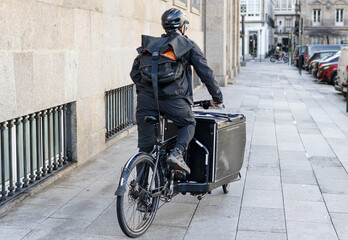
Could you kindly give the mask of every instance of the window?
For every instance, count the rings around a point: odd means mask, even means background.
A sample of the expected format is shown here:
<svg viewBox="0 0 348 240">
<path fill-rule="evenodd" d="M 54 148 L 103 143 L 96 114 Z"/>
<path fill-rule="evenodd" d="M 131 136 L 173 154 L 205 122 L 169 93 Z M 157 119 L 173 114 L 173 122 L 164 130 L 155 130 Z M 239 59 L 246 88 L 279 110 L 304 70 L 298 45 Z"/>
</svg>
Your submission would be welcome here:
<svg viewBox="0 0 348 240">
<path fill-rule="evenodd" d="M 247 11 L 247 7 L 246 0 L 241 0 L 240 3 L 240 13 L 245 14 Z"/>
<path fill-rule="evenodd" d="M 341 44 L 343 40 L 343 38 L 341 37 L 335 37 L 334 42 L 335 40 L 335 44 Z"/>
<path fill-rule="evenodd" d="M 201 0 L 191 0 L 191 12 L 198 14 L 202 13 L 201 12 Z"/>
<path fill-rule="evenodd" d="M 312 37 L 312 44 L 320 44 L 320 37 Z"/>
<path fill-rule="evenodd" d="M 250 16 L 260 16 L 261 9 L 260 6 L 260 0 L 247 0 L 247 15 Z"/>
<path fill-rule="evenodd" d="M 292 20 L 290 19 L 286 19 L 285 22 L 285 27 L 290 28 L 288 27 L 292 27 Z"/>
<path fill-rule="evenodd" d="M 294 11 L 295 7 L 296 0 L 276 0 L 275 5 L 275 11 Z"/>
<path fill-rule="evenodd" d="M 313 11 L 313 25 L 320 25 L 321 19 L 321 10 L 316 9 L 314 10 Z"/>
<path fill-rule="evenodd" d="M 186 9 L 187 7 L 187 0 L 173 0 L 173 4 L 182 8 Z"/>
<path fill-rule="evenodd" d="M 343 9 L 336 9 L 335 25 L 338 26 L 343 26 Z"/>
</svg>

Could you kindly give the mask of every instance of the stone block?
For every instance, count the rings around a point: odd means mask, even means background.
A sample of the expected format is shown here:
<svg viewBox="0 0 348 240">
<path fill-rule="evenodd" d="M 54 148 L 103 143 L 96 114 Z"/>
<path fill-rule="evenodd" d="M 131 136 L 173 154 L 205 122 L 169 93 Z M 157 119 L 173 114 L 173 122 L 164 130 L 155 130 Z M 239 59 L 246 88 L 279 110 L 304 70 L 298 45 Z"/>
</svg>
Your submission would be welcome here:
<svg viewBox="0 0 348 240">
<path fill-rule="evenodd" d="M 75 9 L 74 12 L 74 48 L 77 49 L 90 49 L 91 47 L 91 17 L 90 12 L 83 10 L 79 9 Z"/>
<path fill-rule="evenodd" d="M 94 12 L 91 12 L 91 48 L 94 49 L 103 49 L 104 47 L 104 35 L 105 31 L 104 24 L 104 19 L 103 14 Z"/>
<path fill-rule="evenodd" d="M 326 223 L 330 223 L 331 221 L 329 214 L 327 211 L 326 207 L 324 202 L 302 201 L 289 200 L 285 199 L 284 205 L 285 205 L 286 220 L 289 221 L 300 221 L 307 222 Z"/>
<path fill-rule="evenodd" d="M 333 224 L 325 223 L 308 222 L 298 221 L 288 221 L 287 220 L 288 240 L 296 240 L 300 239 L 313 240 L 323 239 L 328 240 L 338 240 L 335 230 L 332 225 Z"/>
<path fill-rule="evenodd" d="M 52 5 L 46 4 L 39 3 L 27 5 L 23 10 L 22 13 L 28 16 L 26 20 L 27 24 L 23 23 L 22 27 L 21 44 L 22 50 L 56 50 L 58 45 L 58 8 L 56 5 Z M 22 15 L 23 21 L 24 19 Z"/>
<path fill-rule="evenodd" d="M 97 218 L 110 204 L 113 200 L 109 199 L 92 199 L 75 197 L 74 199 L 73 199 L 53 214 L 50 216 L 53 218 L 62 218 L 74 220 L 90 220 L 91 222 Z"/>
<path fill-rule="evenodd" d="M 101 71 L 100 66 L 101 68 L 102 61 L 97 62 L 101 59 L 100 54 L 98 57 L 98 52 L 88 51 L 80 51 L 78 56 L 77 77 L 77 98 L 84 98 L 101 92 L 103 87 L 95 78 L 96 75 L 99 75 L 94 71 Z"/>
<path fill-rule="evenodd" d="M 59 103 L 64 103 L 64 80 L 63 82 L 65 71 L 65 54 L 58 52 L 40 52 L 33 54 L 33 67 L 34 71 L 33 80 L 33 90 L 32 95 L 35 99 L 35 105 L 33 106 L 35 110 L 40 110 L 59 105 Z"/>
<path fill-rule="evenodd" d="M 88 11 L 99 12 L 103 12 L 103 2 L 105 1 L 97 0 L 87 0 L 89 1 L 81 0 L 74 0 L 75 4 L 75 8 L 83 9 Z"/>
<path fill-rule="evenodd" d="M 348 195 L 344 194 L 323 194 L 325 201 L 325 202 L 330 213 L 330 214 L 334 212 L 341 213 L 348 213 Z"/>
<path fill-rule="evenodd" d="M 17 6 L 15 2 L 6 0 L 7 1 L 1 1 L 0 6 L 0 17 L 1 15 L 0 22 L 0 50 L 14 50 L 18 51 L 21 47 L 21 43 L 22 19 L 16 16 L 21 16 L 20 5 Z"/>
<path fill-rule="evenodd" d="M 237 226 L 238 218 L 232 217 L 220 216 L 216 216 L 212 217 L 204 215 L 195 215 L 189 227 L 186 236 L 185 234 L 185 239 L 199 240 L 202 239 L 213 239 L 226 240 L 235 239 L 236 232 Z"/>
<path fill-rule="evenodd" d="M 269 232 L 251 231 L 238 231 L 237 233 L 236 240 L 287 240 L 287 236 L 286 233 Z"/>
<path fill-rule="evenodd" d="M 74 46 L 74 11 L 72 8 L 58 7 L 58 49 L 72 49 Z"/>
<path fill-rule="evenodd" d="M 106 16 L 117 16 L 119 13 L 119 2 L 121 1 L 108 0 L 104 0 L 103 7 L 103 15 Z"/>
<path fill-rule="evenodd" d="M 0 99 L 0 122 L 19 116 L 15 116 L 16 114 L 16 110 L 17 106 L 16 101 L 16 97 L 14 67 L 13 55 L 9 53 L 0 53 L 0 84 L 1 88 Z"/>
<path fill-rule="evenodd" d="M 77 96 L 77 92 L 78 72 L 78 64 L 79 64 L 78 60 L 79 60 L 77 51 L 69 51 L 65 52 L 65 64 L 64 79 L 61 80 L 64 82 L 64 96 L 65 102 L 72 102 L 76 100 Z"/>
<path fill-rule="evenodd" d="M 105 30 L 104 34 L 105 48 L 107 49 L 111 49 L 120 48 L 121 44 L 121 37 L 120 30 L 121 26 L 120 25 L 120 18 L 109 15 L 104 15 L 104 26 Z"/>
<path fill-rule="evenodd" d="M 257 190 L 245 190 L 244 193 L 242 205 L 243 207 L 247 207 L 268 208 L 275 208 L 282 209 L 283 207 L 282 191 Z"/>
<path fill-rule="evenodd" d="M 323 202 L 323 198 L 320 191 L 319 187 L 316 185 L 293 184 L 283 184 L 283 191 L 284 199 L 287 200 L 309 201 L 319 202 Z"/>
<path fill-rule="evenodd" d="M 341 239 L 348 239 L 348 227 L 346 223 L 348 222 L 348 214 L 335 213 L 331 213 L 331 215 L 334 226 L 335 229 L 340 240 Z"/>
<path fill-rule="evenodd" d="M 103 135 L 102 139 L 104 144 L 105 140 L 105 132 L 104 128 L 105 120 L 105 113 L 104 92 L 87 98 L 81 99 L 77 101 L 77 130 L 78 142 L 83 141 L 86 146 L 83 146 L 84 149 L 78 149 L 78 151 L 82 153 L 84 151 L 88 152 L 93 151 L 98 151 L 96 150 L 92 150 L 87 146 L 92 144 L 92 148 L 96 148 L 100 151 L 101 141 L 101 135 Z M 89 140 L 93 143 L 86 143 L 87 139 L 85 138 L 90 138 Z M 92 141 L 93 137 L 96 138 Z"/>
<path fill-rule="evenodd" d="M 264 190 L 277 191 L 281 191 L 281 187 L 280 178 L 279 176 L 266 176 L 248 173 L 246 181 L 245 188 L 247 190 Z"/>
<path fill-rule="evenodd" d="M 13 61 L 14 65 L 14 72 L 15 84 L 16 88 L 14 92 L 16 95 L 17 111 L 19 115 L 24 115 L 33 112 L 35 108 L 34 108 L 36 100 L 33 94 L 33 90 L 35 89 L 34 82 L 33 53 L 29 52 L 27 53 L 15 53 Z"/>
<path fill-rule="evenodd" d="M 268 208 L 258 208 L 242 207 L 238 227 L 238 231 L 242 230 L 247 231 L 275 232 L 282 233 L 286 232 L 285 222 L 284 211 L 283 209 Z"/>
</svg>

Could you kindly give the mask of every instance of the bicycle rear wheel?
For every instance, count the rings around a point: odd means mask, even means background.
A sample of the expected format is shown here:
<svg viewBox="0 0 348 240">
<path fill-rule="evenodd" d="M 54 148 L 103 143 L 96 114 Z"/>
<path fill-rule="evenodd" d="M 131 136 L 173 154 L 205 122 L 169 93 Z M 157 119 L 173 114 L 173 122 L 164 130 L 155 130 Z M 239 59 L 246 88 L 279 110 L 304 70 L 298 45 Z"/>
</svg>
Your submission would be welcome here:
<svg viewBox="0 0 348 240">
<path fill-rule="evenodd" d="M 271 55 L 270 60 L 273 64 L 276 60 L 277 59 L 273 56 L 272 57 Z"/>
<path fill-rule="evenodd" d="M 288 57 L 284 57 L 283 59 L 284 63 L 288 63 L 289 60 Z"/>
<path fill-rule="evenodd" d="M 153 175 L 154 167 L 153 159 L 149 155 L 141 154 L 135 160 L 130 169 L 128 176 L 123 176 L 126 183 L 126 190 L 123 196 L 117 196 L 117 215 L 119 224 L 123 232 L 129 237 L 138 237 L 145 233 L 153 221 L 159 204 L 159 197 L 152 197 L 149 191 L 149 186 Z M 157 170 L 151 189 L 158 188 L 160 185 L 160 177 Z"/>
</svg>

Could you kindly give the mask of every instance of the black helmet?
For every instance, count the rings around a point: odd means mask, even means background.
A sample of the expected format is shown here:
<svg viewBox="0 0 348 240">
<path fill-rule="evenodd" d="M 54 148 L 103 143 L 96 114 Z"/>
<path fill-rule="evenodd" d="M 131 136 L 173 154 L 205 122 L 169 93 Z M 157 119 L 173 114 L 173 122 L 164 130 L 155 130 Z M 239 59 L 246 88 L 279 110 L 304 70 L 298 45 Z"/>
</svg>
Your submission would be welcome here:
<svg viewBox="0 0 348 240">
<path fill-rule="evenodd" d="M 163 13 L 161 20 L 162 20 L 162 25 L 166 32 L 175 31 L 176 29 L 180 29 L 184 24 L 189 24 L 189 23 L 186 19 L 186 15 L 180 10 L 176 8 L 171 8 Z"/>
</svg>

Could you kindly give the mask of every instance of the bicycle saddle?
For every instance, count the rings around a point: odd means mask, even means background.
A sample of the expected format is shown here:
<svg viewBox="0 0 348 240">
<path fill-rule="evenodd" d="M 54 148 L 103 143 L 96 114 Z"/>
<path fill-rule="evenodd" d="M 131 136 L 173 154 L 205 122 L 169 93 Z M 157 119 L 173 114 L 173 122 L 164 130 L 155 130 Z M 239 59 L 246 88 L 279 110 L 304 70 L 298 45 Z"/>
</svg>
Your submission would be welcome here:
<svg viewBox="0 0 348 240">
<path fill-rule="evenodd" d="M 153 116 L 146 116 L 145 119 L 145 121 L 151 124 L 155 124 L 159 123 L 159 119 L 157 117 Z"/>
</svg>

